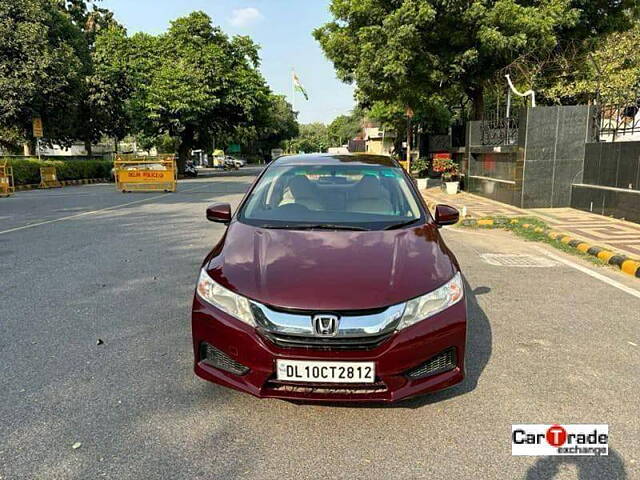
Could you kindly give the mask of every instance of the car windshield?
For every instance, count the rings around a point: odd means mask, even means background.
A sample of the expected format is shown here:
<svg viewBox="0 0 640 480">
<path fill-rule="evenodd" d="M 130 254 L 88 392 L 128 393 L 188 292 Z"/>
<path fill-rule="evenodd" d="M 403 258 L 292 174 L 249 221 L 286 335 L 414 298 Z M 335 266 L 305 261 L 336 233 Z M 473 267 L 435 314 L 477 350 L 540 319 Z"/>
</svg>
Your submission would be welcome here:
<svg viewBox="0 0 640 480">
<path fill-rule="evenodd" d="M 239 221 L 264 228 L 301 229 L 330 229 L 377 230 L 396 228 L 418 223 L 423 217 L 418 202 L 399 167 L 337 165 L 299 166 L 282 166 L 274 165 L 267 170 L 256 186 L 239 214 Z"/>
</svg>

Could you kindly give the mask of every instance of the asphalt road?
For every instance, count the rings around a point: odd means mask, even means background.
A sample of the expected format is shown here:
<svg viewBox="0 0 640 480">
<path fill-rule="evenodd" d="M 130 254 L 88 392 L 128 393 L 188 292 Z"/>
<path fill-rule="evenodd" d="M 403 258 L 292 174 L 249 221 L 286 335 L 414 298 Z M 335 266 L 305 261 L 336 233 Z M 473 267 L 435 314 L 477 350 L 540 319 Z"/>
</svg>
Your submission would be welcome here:
<svg viewBox="0 0 640 480">
<path fill-rule="evenodd" d="M 205 206 L 212 201 L 238 203 L 252 179 L 247 172 L 182 182 L 176 194 L 120 194 L 109 184 L 19 193 L 0 202 L 0 479 L 223 479 L 338 478 L 389 479 L 436 478 L 459 479 L 640 479 L 639 363 L 640 351 L 640 286 L 635 280 L 545 247 L 532 253 L 547 266 L 523 268 L 491 265 L 481 255 L 531 253 L 533 246 L 500 231 L 447 230 L 443 233 L 462 265 L 470 288 L 470 346 L 467 381 L 451 390 L 393 406 L 346 406 L 302 404 L 258 399 L 204 382 L 193 375 L 189 315 L 194 284 L 201 259 L 223 233 L 223 227 L 205 221 Z M 611 452 L 608 457 L 511 457 L 510 436 L 512 423 L 609 423 Z"/>
</svg>

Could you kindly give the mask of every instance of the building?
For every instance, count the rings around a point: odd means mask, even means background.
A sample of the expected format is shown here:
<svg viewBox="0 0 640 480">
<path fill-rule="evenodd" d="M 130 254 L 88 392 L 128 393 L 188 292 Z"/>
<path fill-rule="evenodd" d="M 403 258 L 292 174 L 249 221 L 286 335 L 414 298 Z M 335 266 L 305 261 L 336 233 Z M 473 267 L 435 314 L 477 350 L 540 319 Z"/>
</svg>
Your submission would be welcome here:
<svg viewBox="0 0 640 480">
<path fill-rule="evenodd" d="M 389 155 L 393 152 L 397 135 L 394 131 L 386 130 L 379 125 L 373 122 L 365 122 L 363 128 L 364 138 L 367 153 Z"/>
</svg>

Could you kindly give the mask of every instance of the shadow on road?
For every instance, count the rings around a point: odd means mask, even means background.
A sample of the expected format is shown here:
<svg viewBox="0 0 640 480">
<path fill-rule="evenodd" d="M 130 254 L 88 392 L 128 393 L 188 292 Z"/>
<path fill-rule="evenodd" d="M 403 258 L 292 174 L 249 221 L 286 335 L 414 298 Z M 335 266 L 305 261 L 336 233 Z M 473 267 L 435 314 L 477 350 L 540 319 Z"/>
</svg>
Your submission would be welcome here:
<svg viewBox="0 0 640 480">
<path fill-rule="evenodd" d="M 626 480 L 627 476 L 623 461 L 619 454 L 609 447 L 609 456 L 561 456 L 545 457 L 538 460 L 527 472 L 524 480 L 553 480 L 560 472 L 561 467 L 565 465 L 574 465 L 577 469 L 578 480 Z"/>
</svg>

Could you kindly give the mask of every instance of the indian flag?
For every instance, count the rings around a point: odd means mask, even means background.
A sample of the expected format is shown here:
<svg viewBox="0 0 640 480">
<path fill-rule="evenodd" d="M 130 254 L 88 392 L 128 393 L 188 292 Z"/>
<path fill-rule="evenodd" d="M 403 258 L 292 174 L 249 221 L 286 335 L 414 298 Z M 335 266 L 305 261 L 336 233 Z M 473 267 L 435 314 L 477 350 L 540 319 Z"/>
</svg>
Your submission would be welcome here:
<svg viewBox="0 0 640 480">
<path fill-rule="evenodd" d="M 308 95 L 299 78 L 295 72 L 292 72 L 293 83 L 295 91 L 297 91 L 303 94 L 306 100 L 308 101 L 309 99 Z"/>
</svg>

